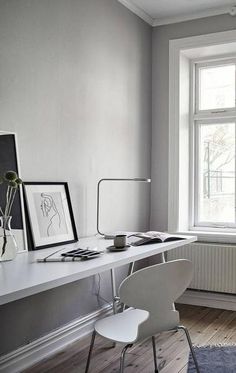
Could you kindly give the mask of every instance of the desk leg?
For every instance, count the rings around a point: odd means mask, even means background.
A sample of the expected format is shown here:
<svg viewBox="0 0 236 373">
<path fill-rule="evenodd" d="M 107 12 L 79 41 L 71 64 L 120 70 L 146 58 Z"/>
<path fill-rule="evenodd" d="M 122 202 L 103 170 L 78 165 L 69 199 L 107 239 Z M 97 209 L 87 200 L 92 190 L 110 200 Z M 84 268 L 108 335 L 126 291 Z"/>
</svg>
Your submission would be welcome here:
<svg viewBox="0 0 236 373">
<path fill-rule="evenodd" d="M 165 252 L 162 252 L 161 255 L 161 263 L 165 263 L 166 261 L 165 256 Z"/>
<path fill-rule="evenodd" d="M 161 263 L 165 263 L 166 261 L 165 257 L 165 253 L 163 251 L 161 254 Z M 175 310 L 176 310 L 174 302 L 172 305 L 172 309 Z"/>
<path fill-rule="evenodd" d="M 111 278 L 112 294 L 113 309 L 113 313 L 116 314 L 117 312 L 116 302 L 117 300 L 116 286 L 115 273 L 115 269 L 111 269 Z"/>
<path fill-rule="evenodd" d="M 128 272 L 128 276 L 132 274 L 134 272 L 134 268 L 135 262 L 131 262 L 133 263 L 130 263 Z"/>
<path fill-rule="evenodd" d="M 134 268 L 135 262 L 131 262 L 133 263 L 130 263 L 127 277 L 129 276 L 134 272 Z M 124 303 L 122 307 L 122 312 L 125 310 L 126 306 Z"/>
<path fill-rule="evenodd" d="M 111 269 L 110 274 L 111 272 L 111 277 L 112 295 L 113 309 L 113 313 L 116 314 L 117 312 L 117 305 L 116 303 L 118 299 L 117 294 L 116 287 L 115 270 L 116 269 Z M 134 270 L 134 266 L 135 262 L 131 262 L 133 263 L 130 263 L 128 272 L 128 276 L 132 274 Z M 115 341 L 112 346 L 113 347 L 117 346 L 116 345 Z M 125 307 L 123 304 L 122 311 L 124 311 Z"/>
<path fill-rule="evenodd" d="M 116 284 L 115 273 L 115 269 L 111 269 L 111 277 L 112 295 L 113 309 L 113 313 L 116 314 L 117 312 L 117 307 L 116 303 L 118 299 L 117 295 Z M 135 262 L 131 262 L 133 263 L 130 263 L 128 272 L 128 276 L 132 274 L 134 270 L 134 268 Z M 123 306 L 122 311 L 124 310 L 125 306 Z"/>
<path fill-rule="evenodd" d="M 111 269 L 110 274 L 111 272 L 111 278 L 112 294 L 113 311 L 113 314 L 116 314 L 117 312 L 117 307 L 116 303 L 117 299 L 116 284 L 115 273 L 115 269 Z M 116 344 L 114 341 L 112 344 L 113 349 L 115 346 L 116 348 Z"/>
</svg>

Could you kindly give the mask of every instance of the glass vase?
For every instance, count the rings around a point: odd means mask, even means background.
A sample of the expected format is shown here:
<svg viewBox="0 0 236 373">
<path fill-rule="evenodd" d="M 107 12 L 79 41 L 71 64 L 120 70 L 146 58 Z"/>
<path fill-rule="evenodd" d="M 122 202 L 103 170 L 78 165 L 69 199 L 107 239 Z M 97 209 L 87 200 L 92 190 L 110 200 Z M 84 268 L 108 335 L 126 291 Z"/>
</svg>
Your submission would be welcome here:
<svg viewBox="0 0 236 373">
<path fill-rule="evenodd" d="M 0 262 L 13 260 L 16 256 L 18 250 L 16 241 L 14 236 L 12 232 L 11 225 L 12 216 L 1 216 L 0 219 Z"/>
</svg>

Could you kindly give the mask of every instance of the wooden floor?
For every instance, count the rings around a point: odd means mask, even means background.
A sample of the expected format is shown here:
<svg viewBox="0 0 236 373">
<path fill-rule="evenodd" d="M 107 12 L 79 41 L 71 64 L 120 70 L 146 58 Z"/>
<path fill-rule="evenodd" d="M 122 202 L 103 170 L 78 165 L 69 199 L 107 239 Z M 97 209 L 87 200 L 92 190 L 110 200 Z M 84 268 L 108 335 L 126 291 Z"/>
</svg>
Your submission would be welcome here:
<svg viewBox="0 0 236 373">
<path fill-rule="evenodd" d="M 210 308 L 185 305 L 176 305 L 181 314 L 181 323 L 186 326 L 189 330 L 192 340 L 195 345 L 214 345 L 219 343 L 232 344 L 236 344 L 236 312 Z M 84 373 L 90 338 L 86 338 L 69 346 L 64 350 L 59 353 L 24 372 L 25 373 Z M 158 363 L 161 373 L 186 373 L 189 349 L 185 338 L 182 332 L 176 333 L 163 333 L 156 338 L 157 344 Z M 90 369 L 90 373 L 115 373 L 119 372 L 119 360 L 121 345 L 111 349 L 111 344 L 98 337 L 95 346 Z M 126 366 L 125 373 L 154 373 L 151 343 L 145 342 L 132 348 L 126 356 Z"/>
</svg>

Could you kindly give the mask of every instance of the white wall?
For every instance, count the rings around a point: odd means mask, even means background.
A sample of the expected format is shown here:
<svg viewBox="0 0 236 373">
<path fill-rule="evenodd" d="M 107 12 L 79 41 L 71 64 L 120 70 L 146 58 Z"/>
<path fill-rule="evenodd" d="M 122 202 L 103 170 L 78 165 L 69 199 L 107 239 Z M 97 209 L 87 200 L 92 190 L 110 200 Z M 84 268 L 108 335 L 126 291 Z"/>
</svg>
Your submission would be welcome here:
<svg viewBox="0 0 236 373">
<path fill-rule="evenodd" d="M 0 2 L 0 41 L 1 49 L 0 80 L 1 88 L 0 111 L 0 129 L 14 131 L 18 136 L 22 175 L 24 180 L 68 181 L 70 185 L 75 215 L 80 235 L 94 234 L 96 227 L 96 183 L 102 177 L 114 176 L 119 177 L 150 176 L 150 123 L 151 119 L 150 62 L 151 44 L 149 27 L 143 22 L 114 0 L 85 0 L 12 0 Z M 144 212 L 141 221 L 136 211 L 132 217 L 134 222 L 141 226 L 147 226 L 148 208 Z"/>
<path fill-rule="evenodd" d="M 78 230 L 80 235 L 94 234 L 96 230 L 96 183 L 102 177 L 150 177 L 151 113 L 151 28 L 140 19 L 115 0 L 0 0 L 0 130 L 16 131 L 18 137 L 22 175 L 24 181 L 69 181 L 73 206 Z M 94 291 L 93 278 L 68 285 L 0 307 L 1 331 L 0 355 L 31 341 L 70 321 L 99 307 Z M 145 206 L 139 204 L 140 188 L 133 192 L 136 202 L 126 215 L 124 206 L 115 212 L 125 228 L 132 221 L 133 229 L 147 229 L 149 225 L 149 193 L 147 188 L 142 194 L 146 200 Z M 102 281 L 102 295 L 110 300 L 110 284 L 108 275 L 104 273 Z M 130 190 L 128 184 L 124 193 Z M 117 275 L 121 279 L 122 271 Z M 112 221 L 109 212 L 108 219 Z"/>
</svg>

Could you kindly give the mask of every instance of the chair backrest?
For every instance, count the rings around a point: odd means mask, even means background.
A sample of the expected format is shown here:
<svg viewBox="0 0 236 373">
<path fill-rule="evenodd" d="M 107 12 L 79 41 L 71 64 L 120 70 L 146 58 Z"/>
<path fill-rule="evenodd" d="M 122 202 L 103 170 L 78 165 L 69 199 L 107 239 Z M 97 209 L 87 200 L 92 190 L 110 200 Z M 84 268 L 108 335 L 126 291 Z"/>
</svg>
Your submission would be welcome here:
<svg viewBox="0 0 236 373">
<path fill-rule="evenodd" d="M 180 259 L 151 266 L 140 270 L 127 277 L 120 285 L 119 291 L 121 302 L 131 307 L 142 309 L 149 311 L 149 319 L 140 325 L 137 340 L 143 339 L 165 330 L 169 330 L 175 328 L 179 322 L 179 314 L 173 306 L 174 301 L 182 294 L 189 284 L 192 278 L 193 272 L 193 267 L 191 262 L 184 259 Z"/>
</svg>

